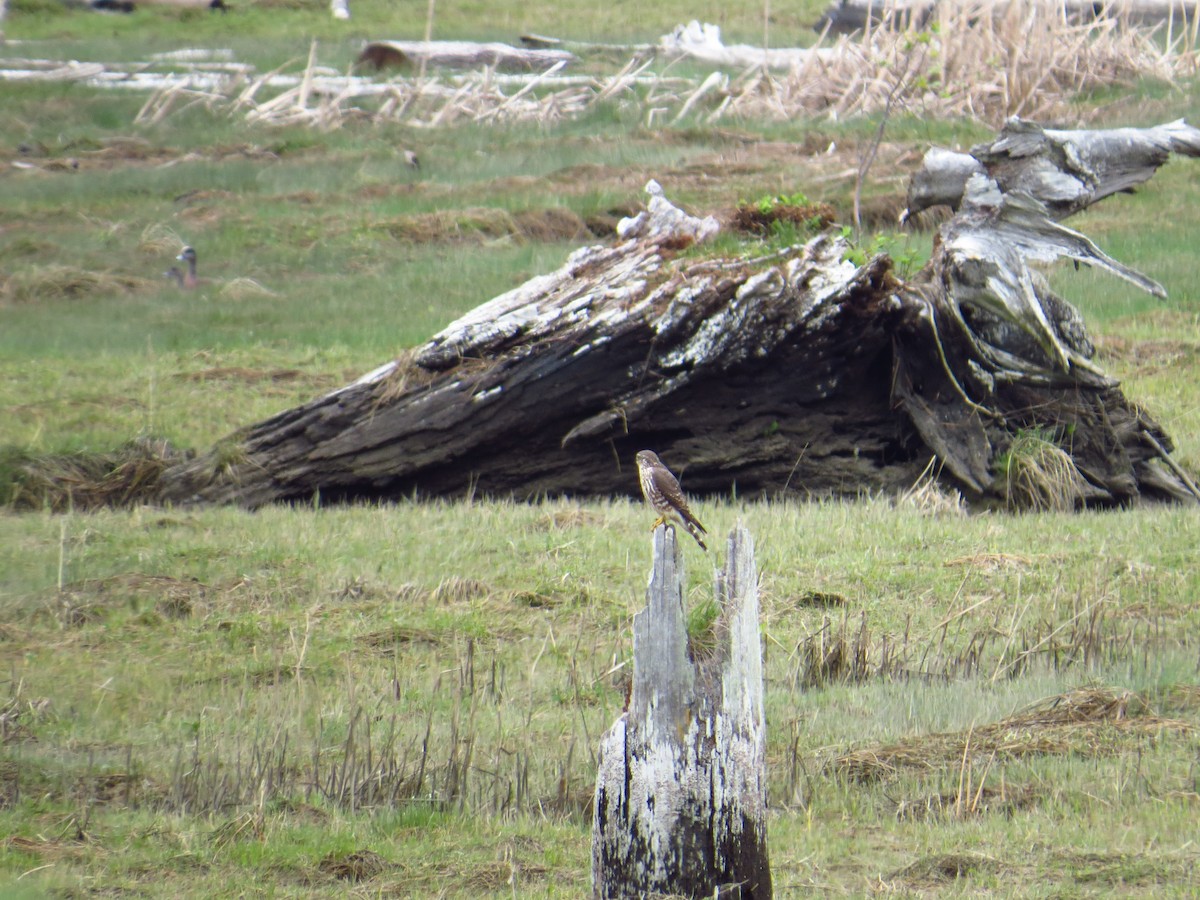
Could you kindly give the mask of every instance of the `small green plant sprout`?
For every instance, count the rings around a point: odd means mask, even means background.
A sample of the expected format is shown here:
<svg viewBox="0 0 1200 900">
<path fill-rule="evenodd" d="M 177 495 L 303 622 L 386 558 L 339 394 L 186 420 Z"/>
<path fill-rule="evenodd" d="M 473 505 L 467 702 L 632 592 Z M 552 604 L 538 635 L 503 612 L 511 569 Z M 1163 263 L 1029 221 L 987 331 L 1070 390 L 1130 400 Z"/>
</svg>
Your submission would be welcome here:
<svg viewBox="0 0 1200 900">
<path fill-rule="evenodd" d="M 733 224 L 736 230 L 761 236 L 781 245 L 799 242 L 807 237 L 818 233 L 832 223 L 835 213 L 829 204 L 811 201 L 802 191 L 789 194 L 766 195 L 753 202 L 740 201 L 734 215 Z"/>
<path fill-rule="evenodd" d="M 843 259 L 861 267 L 872 257 L 884 252 L 894 261 L 896 272 L 902 277 L 911 276 L 924 262 L 923 256 L 912 248 L 907 237 L 883 233 L 875 233 L 866 244 L 855 240 L 853 227 L 843 224 L 839 235 L 848 242 L 848 249 L 843 255 Z"/>
<path fill-rule="evenodd" d="M 717 633 L 717 623 L 721 610 L 720 602 L 710 598 L 698 604 L 688 611 L 687 618 L 688 650 L 692 660 L 709 658 L 716 647 Z"/>
</svg>

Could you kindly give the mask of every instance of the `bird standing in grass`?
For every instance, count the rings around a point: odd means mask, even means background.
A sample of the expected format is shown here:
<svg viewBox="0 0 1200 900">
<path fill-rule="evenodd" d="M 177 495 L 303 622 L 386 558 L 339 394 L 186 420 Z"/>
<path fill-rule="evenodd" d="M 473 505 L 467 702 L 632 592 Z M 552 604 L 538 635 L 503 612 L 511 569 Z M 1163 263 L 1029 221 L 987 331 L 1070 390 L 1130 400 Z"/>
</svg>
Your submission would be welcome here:
<svg viewBox="0 0 1200 900">
<path fill-rule="evenodd" d="M 651 530 L 673 518 L 682 524 L 704 551 L 708 548 L 700 536 L 708 532 L 691 512 L 677 479 L 652 451 L 643 450 L 635 454 L 642 492 L 647 502 L 659 515 Z"/>
<path fill-rule="evenodd" d="M 188 289 L 192 289 L 196 287 L 198 283 L 196 271 L 197 263 L 197 254 L 193 247 L 186 245 L 176 258 L 180 261 L 185 262 L 187 266 L 186 272 L 181 274 L 179 281 L 181 287 Z"/>
</svg>

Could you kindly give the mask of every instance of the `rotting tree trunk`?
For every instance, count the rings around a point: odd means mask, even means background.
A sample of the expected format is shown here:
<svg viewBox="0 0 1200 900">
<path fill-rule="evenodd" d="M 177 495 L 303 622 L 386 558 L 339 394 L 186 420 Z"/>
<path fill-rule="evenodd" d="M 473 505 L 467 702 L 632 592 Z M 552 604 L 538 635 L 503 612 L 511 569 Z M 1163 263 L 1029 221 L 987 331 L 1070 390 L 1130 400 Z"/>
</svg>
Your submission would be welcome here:
<svg viewBox="0 0 1200 900">
<path fill-rule="evenodd" d="M 739 897 L 756 900 L 772 897 L 772 887 L 766 841 L 766 738 L 757 582 L 752 538 L 740 525 L 729 538 L 726 568 L 717 578 L 718 617 L 712 628 L 713 647 L 709 651 L 689 649 L 680 554 L 673 526 L 658 526 L 653 535 L 653 564 L 645 608 L 634 617 L 632 687 L 627 710 L 601 740 L 593 823 L 593 891 L 597 899 L 662 895 Z"/>
<path fill-rule="evenodd" d="M 1097 367 L 1091 342 L 1076 310 L 1052 292 L 1038 269 L 1060 258 L 1101 268 L 1161 297 L 1162 287 L 1103 254 L 1090 240 L 1055 221 L 1063 215 L 1148 178 L 1170 151 L 1200 148 L 1199 132 L 1181 124 L 1106 132 L 1047 132 L 1016 121 L 977 154 L 955 201 L 958 211 L 940 230 L 930 264 L 907 282 L 897 278 L 886 255 L 853 265 L 844 239 L 830 234 L 762 259 L 713 259 L 684 251 L 719 229 L 673 207 L 652 182 L 648 211 L 622 223 L 616 243 L 579 249 L 561 266 L 477 308 L 417 349 L 333 393 L 244 429 L 208 453 L 164 472 L 159 498 L 173 503 L 230 502 L 253 508 L 275 501 L 373 499 L 480 494 L 516 496 L 637 494 L 632 456 L 647 447 L 681 462 L 688 493 L 840 495 L 907 490 L 933 461 L 941 479 L 973 501 L 1022 504 L 1002 463 L 1016 436 L 1033 432 L 1058 445 L 1074 474 L 1071 505 L 1124 504 L 1143 498 L 1195 501 L 1196 486 L 1169 456 L 1170 438 Z M 1029 195 L 1040 184 L 1051 196 Z"/>
</svg>

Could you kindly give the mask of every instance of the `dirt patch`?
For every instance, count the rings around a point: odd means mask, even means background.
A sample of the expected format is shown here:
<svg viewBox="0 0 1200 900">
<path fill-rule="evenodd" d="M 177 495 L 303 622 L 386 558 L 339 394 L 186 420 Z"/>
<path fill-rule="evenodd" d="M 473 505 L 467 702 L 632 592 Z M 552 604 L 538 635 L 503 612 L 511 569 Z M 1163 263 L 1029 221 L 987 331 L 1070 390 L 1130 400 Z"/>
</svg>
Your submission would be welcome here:
<svg viewBox="0 0 1200 900">
<path fill-rule="evenodd" d="M 1119 337 L 1108 336 L 1096 338 L 1097 354 L 1101 359 L 1118 361 L 1137 368 L 1141 376 L 1149 375 L 1184 364 L 1193 364 L 1200 355 L 1200 346 L 1191 342 L 1172 340 L 1157 340 L 1135 341 Z"/>
<path fill-rule="evenodd" d="M 807 591 L 797 596 L 790 601 L 790 605 L 799 608 L 846 608 L 850 602 L 842 595 L 834 593 L 815 591 Z"/>
<path fill-rule="evenodd" d="M 53 150 L 42 144 L 22 144 L 16 148 L 21 168 L 28 171 L 57 172 L 104 171 L 133 166 L 160 166 L 183 162 L 211 161 L 216 162 L 231 158 L 263 160 L 276 160 L 280 157 L 273 151 L 250 144 L 219 146 L 203 153 L 170 147 L 156 146 L 145 140 L 134 137 L 115 137 L 97 141 L 85 138 L 74 141 Z"/>
<path fill-rule="evenodd" d="M 789 226 L 801 233 L 818 233 L 835 221 L 836 214 L 832 206 L 826 203 L 793 204 L 784 202 L 780 203 L 740 204 L 735 210 L 730 220 L 732 227 L 740 231 L 761 236 L 770 236 L 782 226 Z"/>
<path fill-rule="evenodd" d="M 564 207 L 552 207 L 540 210 L 527 210 L 515 215 L 514 220 L 518 235 L 524 239 L 549 243 L 551 242 L 585 240 L 595 237 L 587 224 L 578 214 Z"/>
</svg>

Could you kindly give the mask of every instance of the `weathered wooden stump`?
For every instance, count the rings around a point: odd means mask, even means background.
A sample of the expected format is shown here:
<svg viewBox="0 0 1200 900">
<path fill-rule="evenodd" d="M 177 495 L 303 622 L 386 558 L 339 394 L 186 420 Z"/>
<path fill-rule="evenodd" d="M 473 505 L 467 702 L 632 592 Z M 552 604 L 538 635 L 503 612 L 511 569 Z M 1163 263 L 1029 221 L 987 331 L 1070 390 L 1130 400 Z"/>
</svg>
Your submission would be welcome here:
<svg viewBox="0 0 1200 900">
<path fill-rule="evenodd" d="M 739 525 L 729 538 L 726 570 L 717 574 L 716 591 L 720 609 L 707 650 L 689 650 L 680 551 L 673 526 L 659 526 L 653 536 L 653 565 L 645 608 L 634 617 L 634 656 L 632 689 L 627 710 L 602 738 L 594 810 L 593 843 L 593 882 L 595 898 L 623 898 L 661 894 L 704 897 L 770 898 L 772 889 L 766 841 L 766 734 L 756 571 L 751 536 Z"/>
</svg>

